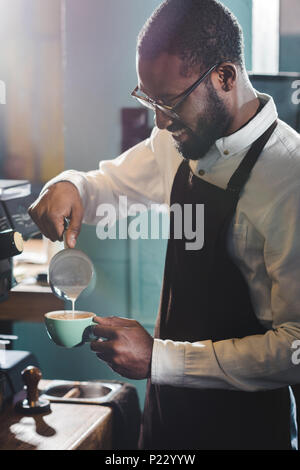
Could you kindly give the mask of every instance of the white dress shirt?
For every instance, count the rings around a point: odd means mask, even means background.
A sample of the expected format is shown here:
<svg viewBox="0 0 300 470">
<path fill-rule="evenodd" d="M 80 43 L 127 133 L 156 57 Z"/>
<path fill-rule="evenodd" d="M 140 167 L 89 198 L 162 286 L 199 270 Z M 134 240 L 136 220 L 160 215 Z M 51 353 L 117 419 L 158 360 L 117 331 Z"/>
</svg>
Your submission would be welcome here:
<svg viewBox="0 0 300 470">
<path fill-rule="evenodd" d="M 300 135 L 280 120 L 278 126 L 257 162 L 241 195 L 228 237 L 228 248 L 234 260 L 248 283 L 255 312 L 259 320 L 268 330 L 266 334 L 213 342 L 209 338 L 195 343 L 155 339 L 152 358 L 152 383 L 184 387 L 232 389 L 250 391 L 276 388 L 300 382 L 300 366 L 292 362 L 294 341 L 300 339 Z M 175 147 L 171 133 L 154 128 L 151 137 L 113 160 L 102 161 L 98 170 L 86 173 L 71 170 L 64 172 L 49 182 L 46 187 L 58 181 L 70 181 L 78 188 L 85 208 L 84 223 L 95 224 L 100 220 L 96 215 L 98 204 L 106 202 L 118 205 L 118 196 L 126 195 L 129 203 L 143 203 L 149 207 L 153 203 L 170 203 L 170 195 L 174 178 L 182 159 Z M 224 188 L 254 141 L 262 135 L 278 116 L 273 99 L 267 95 L 257 94 L 266 105 L 254 119 L 234 134 L 217 141 L 204 158 L 190 163 L 192 171 L 198 176 L 217 186 Z M 195 304 L 195 315 L 201 314 Z"/>
</svg>

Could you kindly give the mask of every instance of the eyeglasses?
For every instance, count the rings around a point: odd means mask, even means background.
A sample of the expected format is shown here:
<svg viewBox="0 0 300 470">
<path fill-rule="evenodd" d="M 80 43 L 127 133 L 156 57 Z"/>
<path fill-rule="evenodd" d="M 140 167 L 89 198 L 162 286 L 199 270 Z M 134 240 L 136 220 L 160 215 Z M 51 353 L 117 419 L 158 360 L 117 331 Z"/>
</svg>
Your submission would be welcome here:
<svg viewBox="0 0 300 470">
<path fill-rule="evenodd" d="M 156 112 L 156 108 L 157 108 L 168 116 L 173 119 L 180 120 L 180 117 L 176 111 L 177 109 L 187 98 L 206 78 L 220 63 L 218 63 L 213 66 L 206 72 L 193 84 L 186 90 L 180 94 L 175 97 L 174 100 L 179 99 L 179 100 L 174 106 L 169 106 L 160 102 L 155 101 L 150 98 L 145 94 L 140 91 L 138 85 L 131 94 L 131 96 L 138 100 L 142 105 Z"/>
</svg>

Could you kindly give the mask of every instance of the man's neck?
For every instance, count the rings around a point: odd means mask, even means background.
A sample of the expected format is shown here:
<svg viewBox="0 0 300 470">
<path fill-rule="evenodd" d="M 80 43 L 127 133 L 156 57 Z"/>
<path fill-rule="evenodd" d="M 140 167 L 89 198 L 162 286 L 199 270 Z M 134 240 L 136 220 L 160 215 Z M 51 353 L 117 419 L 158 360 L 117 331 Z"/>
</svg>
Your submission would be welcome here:
<svg viewBox="0 0 300 470">
<path fill-rule="evenodd" d="M 243 97 L 237 105 L 233 112 L 234 117 L 230 127 L 225 135 L 228 136 L 236 132 L 249 122 L 257 113 L 260 106 L 260 101 L 253 89 Z"/>
</svg>

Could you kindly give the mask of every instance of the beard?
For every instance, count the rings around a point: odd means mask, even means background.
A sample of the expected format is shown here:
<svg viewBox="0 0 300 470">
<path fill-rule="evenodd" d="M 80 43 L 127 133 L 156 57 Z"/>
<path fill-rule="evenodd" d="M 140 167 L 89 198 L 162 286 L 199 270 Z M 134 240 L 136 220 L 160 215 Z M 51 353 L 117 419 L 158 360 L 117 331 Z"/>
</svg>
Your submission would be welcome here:
<svg viewBox="0 0 300 470">
<path fill-rule="evenodd" d="M 204 158 L 215 142 L 226 134 L 233 120 L 233 118 L 227 109 L 223 101 L 219 97 L 210 81 L 206 85 L 208 93 L 207 94 L 207 104 L 204 112 L 205 116 L 201 117 L 198 117 L 196 131 L 193 131 L 184 124 L 185 131 L 189 137 L 183 142 L 176 142 L 176 147 L 183 158 L 190 160 L 198 160 Z M 180 129 L 180 125 L 178 122 L 177 129 Z"/>
</svg>

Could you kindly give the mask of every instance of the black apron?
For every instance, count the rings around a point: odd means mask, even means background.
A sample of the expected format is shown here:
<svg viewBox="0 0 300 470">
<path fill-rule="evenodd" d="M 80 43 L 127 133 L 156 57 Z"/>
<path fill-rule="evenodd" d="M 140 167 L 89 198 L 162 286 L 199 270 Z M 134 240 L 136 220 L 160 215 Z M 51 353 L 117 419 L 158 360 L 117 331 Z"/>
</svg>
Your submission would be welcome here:
<svg viewBox="0 0 300 470">
<path fill-rule="evenodd" d="M 171 194 L 171 204 L 191 204 L 195 210 L 196 204 L 204 204 L 204 247 L 197 251 L 187 251 L 185 244 L 191 241 L 184 238 L 179 240 L 174 238 L 174 216 L 171 211 L 170 236 L 168 244 L 160 309 L 155 332 L 155 338 L 194 342 L 206 340 L 217 341 L 254 335 L 263 335 L 266 331 L 255 315 L 246 281 L 228 254 L 227 242 L 229 226 L 233 219 L 240 194 L 259 156 L 277 125 L 277 120 L 254 144 L 231 179 L 226 191 L 193 175 L 187 160 L 182 162 L 175 177 Z M 291 449 L 290 420 L 291 413 L 290 392 L 288 387 L 268 391 L 250 392 L 220 389 L 200 389 L 154 385 L 148 380 L 147 391 L 139 447 L 143 449 L 202 450 Z"/>
</svg>

